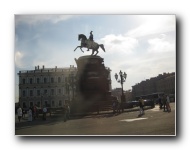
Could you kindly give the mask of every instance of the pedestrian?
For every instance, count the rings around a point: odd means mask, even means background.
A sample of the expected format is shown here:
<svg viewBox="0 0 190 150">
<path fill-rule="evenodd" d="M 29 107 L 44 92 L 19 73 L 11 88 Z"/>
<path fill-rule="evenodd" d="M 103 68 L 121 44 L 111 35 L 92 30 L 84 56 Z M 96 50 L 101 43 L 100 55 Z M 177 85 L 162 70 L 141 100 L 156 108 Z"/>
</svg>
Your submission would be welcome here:
<svg viewBox="0 0 190 150">
<path fill-rule="evenodd" d="M 117 99 L 116 105 L 117 113 L 120 113 L 120 106 L 121 108 L 119 101 Z"/>
<path fill-rule="evenodd" d="M 164 93 L 162 101 L 163 103 L 164 111 L 163 112 L 167 111 L 166 110 L 166 104 L 167 98 L 166 100 L 166 95 Z"/>
<path fill-rule="evenodd" d="M 24 108 L 22 110 L 22 117 L 24 120 L 26 112 Z"/>
<path fill-rule="evenodd" d="M 63 107 L 63 113 L 64 117 L 63 115 L 64 119 L 63 117 L 65 123 L 67 120 L 67 108 L 65 104 Z"/>
<path fill-rule="evenodd" d="M 142 97 L 140 97 L 139 102 L 139 116 L 141 116 L 145 114 L 144 111 L 144 101 Z"/>
<path fill-rule="evenodd" d="M 114 100 L 112 104 L 113 112 L 113 114 L 115 114 L 116 108 L 116 101 Z"/>
<path fill-rule="evenodd" d="M 36 105 L 34 106 L 33 107 L 33 119 L 35 120 L 36 119 L 37 111 Z"/>
<path fill-rule="evenodd" d="M 43 111 L 43 120 L 46 120 L 46 116 L 47 110 L 46 106 L 44 104 Z"/>
<path fill-rule="evenodd" d="M 31 123 L 32 119 L 32 108 L 30 107 L 28 111 L 28 121 L 30 121 Z"/>
<path fill-rule="evenodd" d="M 67 119 L 70 119 L 70 107 L 68 103 L 67 108 Z"/>
<path fill-rule="evenodd" d="M 171 112 L 170 101 L 168 94 L 167 96 L 166 100 L 167 98 L 166 103 L 167 111 L 170 112 Z"/>
<path fill-rule="evenodd" d="M 163 106 L 162 101 L 160 94 L 158 98 L 159 108 L 162 109 L 162 104 Z"/>
<path fill-rule="evenodd" d="M 17 110 L 17 112 L 19 123 L 22 117 L 22 113 L 23 115 L 22 110 L 22 108 L 20 106 L 20 104 Z"/>
</svg>

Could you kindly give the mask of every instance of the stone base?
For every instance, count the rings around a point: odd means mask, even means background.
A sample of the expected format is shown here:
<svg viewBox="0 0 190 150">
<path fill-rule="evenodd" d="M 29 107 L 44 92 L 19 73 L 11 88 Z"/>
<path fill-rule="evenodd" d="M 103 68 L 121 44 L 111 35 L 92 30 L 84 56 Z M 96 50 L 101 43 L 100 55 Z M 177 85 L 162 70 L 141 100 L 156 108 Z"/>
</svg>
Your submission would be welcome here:
<svg viewBox="0 0 190 150">
<path fill-rule="evenodd" d="M 75 111 L 79 111 L 79 110 L 83 112 L 90 111 L 98 111 L 99 104 L 103 102 L 108 100 L 108 98 L 111 94 L 110 90 L 110 84 L 111 82 L 109 77 L 110 75 L 110 70 L 104 66 L 104 59 L 99 56 L 93 56 L 90 55 L 86 56 L 82 56 L 74 60 L 76 61 L 78 70 L 77 75 L 77 99 L 73 104 L 73 110 Z"/>
</svg>

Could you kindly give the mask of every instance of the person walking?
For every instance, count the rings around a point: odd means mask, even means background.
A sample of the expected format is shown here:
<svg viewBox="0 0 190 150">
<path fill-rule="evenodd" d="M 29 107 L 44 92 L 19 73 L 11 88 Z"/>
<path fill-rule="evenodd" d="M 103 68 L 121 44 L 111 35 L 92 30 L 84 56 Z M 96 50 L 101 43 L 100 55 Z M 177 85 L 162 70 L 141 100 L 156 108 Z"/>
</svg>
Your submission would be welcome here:
<svg viewBox="0 0 190 150">
<path fill-rule="evenodd" d="M 63 107 L 63 119 L 65 123 L 67 120 L 67 106 L 65 104 Z"/>
<path fill-rule="evenodd" d="M 25 118 L 25 114 L 26 114 L 25 108 L 23 108 L 22 111 L 22 118 L 24 119 Z"/>
<path fill-rule="evenodd" d="M 33 106 L 33 120 L 37 119 L 36 118 L 37 110 L 36 106 L 37 105 Z"/>
<path fill-rule="evenodd" d="M 17 112 L 19 123 L 22 117 L 22 113 L 23 115 L 22 110 L 22 108 L 20 106 L 20 104 L 17 110 Z"/>
<path fill-rule="evenodd" d="M 117 113 L 120 113 L 120 103 L 117 99 L 116 105 Z"/>
<path fill-rule="evenodd" d="M 168 94 L 167 96 L 166 100 L 167 98 L 166 103 L 167 111 L 170 112 L 171 112 L 170 101 Z"/>
<path fill-rule="evenodd" d="M 116 110 L 116 100 L 113 100 L 112 106 L 113 110 L 113 114 L 115 114 Z"/>
<path fill-rule="evenodd" d="M 46 117 L 47 109 L 45 105 L 43 108 L 43 120 L 46 120 Z"/>
<path fill-rule="evenodd" d="M 28 111 L 28 121 L 30 121 L 31 123 L 32 119 L 32 108 L 30 107 Z"/>
<path fill-rule="evenodd" d="M 139 108 L 140 106 L 139 111 L 139 116 L 141 116 L 145 114 L 144 111 L 144 101 L 142 97 L 140 97 L 139 102 Z"/>
<path fill-rule="evenodd" d="M 67 106 L 67 119 L 70 119 L 70 107 L 68 103 Z"/>
<path fill-rule="evenodd" d="M 162 102 L 163 100 L 163 105 L 164 111 L 163 112 L 167 111 L 166 110 L 166 99 L 167 101 L 166 96 L 164 93 L 163 98 Z"/>
<path fill-rule="evenodd" d="M 162 104 L 163 106 L 161 96 L 159 94 L 158 100 L 160 111 L 162 108 Z"/>
</svg>

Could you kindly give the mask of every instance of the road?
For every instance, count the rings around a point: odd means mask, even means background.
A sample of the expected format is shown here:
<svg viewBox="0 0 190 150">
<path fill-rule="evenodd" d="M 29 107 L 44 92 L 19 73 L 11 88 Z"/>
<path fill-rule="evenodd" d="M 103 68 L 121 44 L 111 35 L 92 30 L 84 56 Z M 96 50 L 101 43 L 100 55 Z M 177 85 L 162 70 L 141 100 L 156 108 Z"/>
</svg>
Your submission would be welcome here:
<svg viewBox="0 0 190 150">
<path fill-rule="evenodd" d="M 76 117 L 72 118 L 65 123 L 62 116 L 56 116 L 48 117 L 46 121 L 42 121 L 41 119 L 36 120 L 32 122 L 29 122 L 22 120 L 19 124 L 17 118 L 15 125 L 15 135 L 68 135 L 66 136 L 75 135 L 99 135 L 106 136 L 111 135 L 116 136 L 114 135 L 121 136 L 129 136 L 138 135 L 142 136 L 151 135 L 175 136 L 176 134 L 175 107 L 175 103 L 170 103 L 172 111 L 169 113 L 159 109 L 157 104 L 155 108 L 146 110 L 144 115 L 138 118 L 138 111 L 126 112 L 116 115 L 111 114 L 113 113 L 106 114 L 92 115 L 81 117 Z"/>
</svg>

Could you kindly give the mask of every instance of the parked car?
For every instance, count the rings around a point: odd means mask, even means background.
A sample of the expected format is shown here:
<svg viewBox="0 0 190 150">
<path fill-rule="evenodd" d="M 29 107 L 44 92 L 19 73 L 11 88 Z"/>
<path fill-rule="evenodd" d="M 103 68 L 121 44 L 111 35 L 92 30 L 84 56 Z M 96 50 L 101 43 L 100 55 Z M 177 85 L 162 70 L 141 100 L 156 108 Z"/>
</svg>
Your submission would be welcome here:
<svg viewBox="0 0 190 150">
<path fill-rule="evenodd" d="M 124 109 L 132 108 L 135 107 L 139 106 L 139 102 L 137 101 L 130 101 L 123 103 Z"/>
<path fill-rule="evenodd" d="M 146 99 L 144 101 L 144 106 L 151 106 L 153 109 L 155 106 L 154 100 Z"/>
</svg>

